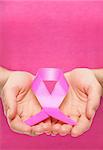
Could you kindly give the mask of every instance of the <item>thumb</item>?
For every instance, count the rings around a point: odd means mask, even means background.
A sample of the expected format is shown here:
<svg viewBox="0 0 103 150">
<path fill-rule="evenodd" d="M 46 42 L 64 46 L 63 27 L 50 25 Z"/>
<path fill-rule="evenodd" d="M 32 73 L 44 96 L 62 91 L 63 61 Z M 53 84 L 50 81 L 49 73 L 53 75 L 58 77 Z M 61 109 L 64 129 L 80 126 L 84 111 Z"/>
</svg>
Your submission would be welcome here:
<svg viewBox="0 0 103 150">
<path fill-rule="evenodd" d="M 8 118 L 8 119 L 13 120 L 15 118 L 17 110 L 16 100 L 17 90 L 14 88 L 5 88 L 5 90 L 3 92 L 3 98 L 5 111 Z"/>
<path fill-rule="evenodd" d="M 88 100 L 87 104 L 86 113 L 87 117 L 89 120 L 93 118 L 98 107 L 99 107 L 101 94 L 100 95 L 100 91 L 99 91 L 95 88 L 91 88 L 89 91 L 88 96 Z"/>
</svg>

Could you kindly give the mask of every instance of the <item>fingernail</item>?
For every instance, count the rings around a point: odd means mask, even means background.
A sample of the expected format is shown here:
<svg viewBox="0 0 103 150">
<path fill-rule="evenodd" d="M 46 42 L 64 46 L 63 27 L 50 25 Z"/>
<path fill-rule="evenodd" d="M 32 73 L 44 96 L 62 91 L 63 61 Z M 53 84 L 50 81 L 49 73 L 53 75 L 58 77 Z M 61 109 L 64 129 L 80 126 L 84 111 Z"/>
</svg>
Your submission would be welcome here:
<svg viewBox="0 0 103 150">
<path fill-rule="evenodd" d="M 37 135 L 39 135 L 43 134 L 43 132 L 36 132 Z"/>
<path fill-rule="evenodd" d="M 56 134 L 51 134 L 51 136 L 56 136 Z"/>
<path fill-rule="evenodd" d="M 34 134 L 30 135 L 34 137 L 35 136 L 39 136 L 37 134 Z"/>
<path fill-rule="evenodd" d="M 68 134 L 60 134 L 60 136 L 66 136 Z"/>
<path fill-rule="evenodd" d="M 50 133 L 45 133 L 46 135 L 50 135 Z"/>
<path fill-rule="evenodd" d="M 45 131 L 45 135 L 46 134 L 50 135 L 52 133 L 48 131 Z"/>
</svg>

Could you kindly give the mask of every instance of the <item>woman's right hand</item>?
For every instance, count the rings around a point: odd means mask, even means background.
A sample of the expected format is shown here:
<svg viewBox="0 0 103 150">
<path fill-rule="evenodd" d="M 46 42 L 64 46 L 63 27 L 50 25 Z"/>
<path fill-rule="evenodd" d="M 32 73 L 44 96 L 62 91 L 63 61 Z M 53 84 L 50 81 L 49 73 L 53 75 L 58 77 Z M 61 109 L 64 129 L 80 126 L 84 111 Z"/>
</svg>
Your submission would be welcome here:
<svg viewBox="0 0 103 150">
<path fill-rule="evenodd" d="M 18 132 L 23 134 L 32 135 L 30 136 L 36 135 L 43 134 L 41 133 L 48 132 L 51 128 L 51 124 L 50 119 L 48 119 L 44 122 L 42 122 L 38 124 L 31 127 L 25 124 L 23 121 L 27 119 L 33 115 L 41 111 L 41 108 L 38 102 L 31 89 L 31 85 L 34 78 L 35 77 L 31 74 L 27 72 L 19 71 L 9 71 L 9 75 L 7 80 L 1 90 L 1 96 L 3 104 L 4 110 L 4 112 L 6 116 L 10 127 L 13 131 Z"/>
</svg>

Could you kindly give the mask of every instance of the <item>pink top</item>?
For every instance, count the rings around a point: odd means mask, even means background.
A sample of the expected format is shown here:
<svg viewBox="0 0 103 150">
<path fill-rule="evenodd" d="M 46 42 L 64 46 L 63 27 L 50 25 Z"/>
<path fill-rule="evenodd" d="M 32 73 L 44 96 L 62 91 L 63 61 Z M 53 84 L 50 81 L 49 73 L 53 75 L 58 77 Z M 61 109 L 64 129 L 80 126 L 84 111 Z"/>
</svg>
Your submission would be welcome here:
<svg viewBox="0 0 103 150">
<path fill-rule="evenodd" d="M 37 72 L 38 68 L 45 67 L 55 67 L 60 68 L 64 71 L 69 71 L 76 67 L 103 68 L 103 2 L 77 2 L 63 1 L 56 0 L 55 2 L 51 1 L 46 2 L 40 1 L 34 1 L 30 0 L 28 1 L 17 0 L 8 1 L 3 0 L 0 3 L 0 8 L 1 10 L 0 15 L 0 64 L 10 69 L 17 70 L 24 70 L 32 72 L 34 74 Z M 0 146 L 2 150 L 10 150 L 14 149 L 21 150 L 29 149 L 42 150 L 54 150 L 58 149 L 61 150 L 70 148 L 74 150 L 86 148 L 87 149 L 103 149 L 103 126 L 101 122 L 103 122 L 103 101 L 96 115 L 96 117 L 91 129 L 86 133 L 78 138 L 73 138 L 69 136 L 64 137 L 58 136 L 54 138 L 50 136 L 43 135 L 36 137 L 31 137 L 23 135 L 18 134 L 11 131 L 8 126 L 2 110 L 2 105 L 0 105 L 0 123 Z"/>
</svg>

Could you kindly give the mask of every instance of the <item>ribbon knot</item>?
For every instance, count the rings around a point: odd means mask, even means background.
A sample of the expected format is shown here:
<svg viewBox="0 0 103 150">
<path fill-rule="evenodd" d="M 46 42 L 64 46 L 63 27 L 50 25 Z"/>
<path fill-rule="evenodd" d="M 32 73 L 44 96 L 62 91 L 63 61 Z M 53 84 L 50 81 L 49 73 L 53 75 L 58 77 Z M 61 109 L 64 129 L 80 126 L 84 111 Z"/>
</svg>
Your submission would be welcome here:
<svg viewBox="0 0 103 150">
<path fill-rule="evenodd" d="M 42 68 L 40 69 L 39 69 L 34 80 L 32 85 L 32 89 L 40 104 L 42 108 L 41 112 L 40 112 L 26 120 L 25 119 L 25 123 L 31 126 L 36 124 L 46 119 L 51 116 L 52 117 L 63 122 L 71 125 L 75 125 L 77 123 L 69 117 L 65 115 L 60 111 L 59 107 L 60 105 L 63 101 L 68 91 L 69 87 L 67 82 L 65 78 L 64 77 L 63 73 L 60 69 L 54 68 Z M 44 82 L 45 81 L 57 81 L 54 88 L 51 93 L 51 95 L 47 88 Z"/>
</svg>

